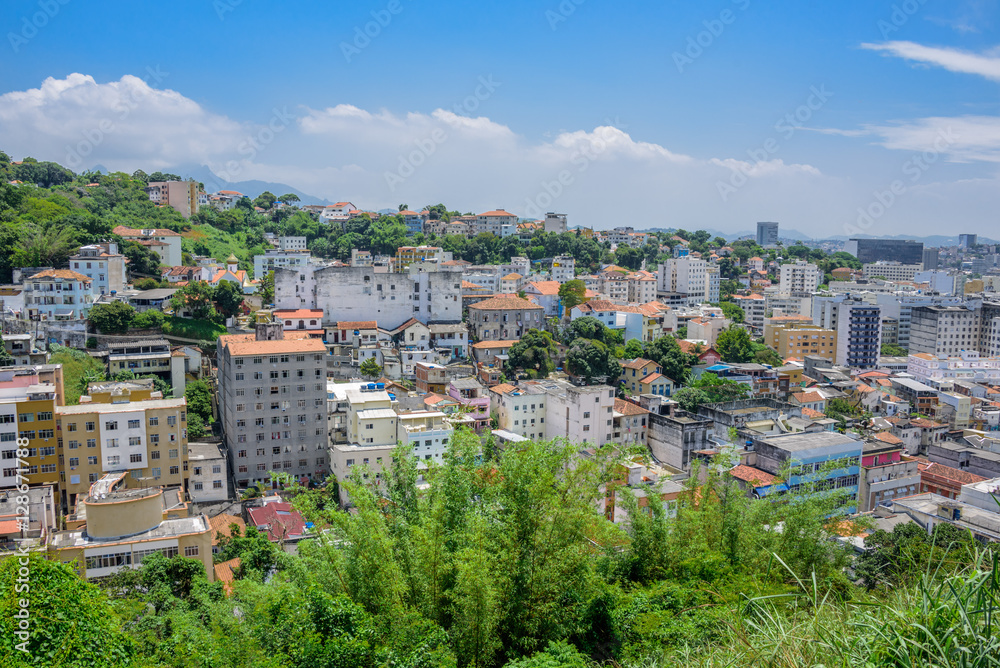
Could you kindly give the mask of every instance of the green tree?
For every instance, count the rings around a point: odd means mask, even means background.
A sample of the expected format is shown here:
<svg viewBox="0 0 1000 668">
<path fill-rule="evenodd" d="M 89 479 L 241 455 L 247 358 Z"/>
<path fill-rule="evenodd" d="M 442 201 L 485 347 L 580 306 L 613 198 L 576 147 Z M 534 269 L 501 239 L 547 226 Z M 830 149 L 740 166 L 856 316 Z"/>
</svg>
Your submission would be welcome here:
<svg viewBox="0 0 1000 668">
<path fill-rule="evenodd" d="M 738 363 L 748 362 L 752 360 L 754 354 L 751 340 L 748 330 L 733 324 L 727 329 L 720 332 L 715 347 L 723 361 Z"/>
<path fill-rule="evenodd" d="M 212 393 L 210 388 L 206 382 L 201 380 L 186 383 L 184 395 L 185 396 L 188 415 L 193 414 L 197 415 L 206 423 L 212 420 Z"/>
<path fill-rule="evenodd" d="M 884 356 L 904 357 L 908 355 L 908 350 L 895 344 L 882 344 L 880 352 Z"/>
<path fill-rule="evenodd" d="M 366 378 L 373 379 L 380 377 L 383 371 L 382 366 L 378 363 L 374 357 L 369 357 L 362 362 L 359 369 L 362 376 Z"/>
<path fill-rule="evenodd" d="M 629 339 L 624 348 L 624 359 L 634 359 L 640 357 L 644 354 L 643 343 L 636 339 Z"/>
<path fill-rule="evenodd" d="M 258 291 L 264 305 L 268 305 L 273 304 L 274 298 L 274 275 L 273 271 L 269 271 L 264 276 L 260 278 L 260 283 Z"/>
<path fill-rule="evenodd" d="M 197 320 L 210 320 L 215 313 L 213 305 L 215 294 L 215 290 L 206 281 L 193 281 L 178 289 L 171 297 L 171 304 L 176 312 L 186 308 L 190 311 L 191 317 Z"/>
<path fill-rule="evenodd" d="M 725 317 L 735 323 L 745 323 L 745 314 L 742 308 L 734 302 L 724 301 L 717 304 L 722 310 Z"/>
<path fill-rule="evenodd" d="M 511 368 L 516 369 L 520 368 L 531 371 L 532 377 L 544 378 L 555 369 L 554 359 L 556 352 L 556 345 L 551 334 L 547 331 L 535 329 L 530 329 L 509 350 L 508 364 Z"/>
<path fill-rule="evenodd" d="M 212 298 L 216 308 L 223 316 L 228 318 L 238 315 L 242 306 L 244 300 L 244 296 L 241 288 L 236 284 L 230 281 L 220 281 L 214 289 Z"/>
<path fill-rule="evenodd" d="M 159 256 L 149 248 L 135 241 L 125 240 L 119 248 L 128 261 L 128 269 L 131 276 L 141 275 L 152 276 L 159 280 L 160 276 L 160 267 L 162 262 Z"/>
<path fill-rule="evenodd" d="M 99 667 L 114 668 L 131 665 L 136 656 L 134 643 L 124 631 L 123 620 L 111 609 L 105 596 L 98 587 L 83 580 L 70 565 L 46 559 L 39 552 L 32 552 L 21 558 L 9 557 L 0 561 L 0 586 L 6 595 L 0 598 L 0 666 L 60 666 L 68 668 Z M 18 635 L 22 629 L 18 621 L 24 616 L 20 602 L 27 601 L 27 635 Z M 18 581 L 24 582 L 23 572 L 29 573 L 28 588 L 18 588 Z M 17 648 L 22 643 L 25 651 Z"/>
<path fill-rule="evenodd" d="M 557 292 L 566 315 L 576 306 L 582 303 L 586 300 L 586 288 L 584 282 L 579 279 L 573 279 L 562 284 Z"/>
<path fill-rule="evenodd" d="M 88 321 L 103 334 L 118 333 L 127 333 L 136 315 L 135 309 L 130 305 L 120 301 L 114 301 L 106 304 L 98 304 L 92 307 L 88 313 Z"/>
<path fill-rule="evenodd" d="M 714 374 L 705 372 L 698 379 L 687 386 L 676 391 L 671 398 L 678 402 L 683 409 L 693 413 L 699 405 L 733 401 L 748 398 L 751 394 L 751 388 L 746 384 L 719 377 Z"/>
<path fill-rule="evenodd" d="M 663 336 L 645 345 L 645 357 L 653 361 L 661 367 L 662 373 L 678 385 L 685 384 L 690 374 L 690 368 L 698 363 L 698 358 L 694 355 L 684 352 L 675 338 L 671 336 Z"/>
<path fill-rule="evenodd" d="M 277 198 L 276 196 L 268 191 L 265 191 L 253 200 L 253 205 L 266 210 L 271 209 Z"/>
<path fill-rule="evenodd" d="M 281 202 L 287 205 L 292 205 L 301 201 L 300 197 L 293 193 L 289 193 L 281 196 L 276 199 Z"/>
<path fill-rule="evenodd" d="M 566 358 L 567 370 L 575 376 L 582 378 L 587 385 L 596 384 L 605 384 L 616 385 L 621 373 L 621 366 L 610 348 L 601 341 L 580 338 L 576 340 L 569 348 Z"/>
</svg>

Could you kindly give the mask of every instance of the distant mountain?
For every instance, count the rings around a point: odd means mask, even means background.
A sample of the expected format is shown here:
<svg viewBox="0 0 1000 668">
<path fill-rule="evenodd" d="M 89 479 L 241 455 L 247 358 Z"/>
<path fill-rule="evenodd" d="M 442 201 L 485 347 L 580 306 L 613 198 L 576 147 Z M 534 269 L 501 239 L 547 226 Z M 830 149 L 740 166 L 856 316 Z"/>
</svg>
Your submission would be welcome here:
<svg viewBox="0 0 1000 668">
<path fill-rule="evenodd" d="M 325 205 L 334 203 L 328 200 L 307 194 L 290 185 L 281 183 L 252 180 L 232 182 L 221 178 L 204 165 L 196 166 L 179 166 L 164 170 L 178 175 L 185 179 L 189 178 L 200 182 L 204 184 L 206 192 L 212 193 L 221 190 L 234 190 L 250 197 L 255 198 L 263 192 L 268 191 L 277 196 L 290 193 L 297 195 L 301 200 L 300 205 L 312 204 Z"/>
</svg>

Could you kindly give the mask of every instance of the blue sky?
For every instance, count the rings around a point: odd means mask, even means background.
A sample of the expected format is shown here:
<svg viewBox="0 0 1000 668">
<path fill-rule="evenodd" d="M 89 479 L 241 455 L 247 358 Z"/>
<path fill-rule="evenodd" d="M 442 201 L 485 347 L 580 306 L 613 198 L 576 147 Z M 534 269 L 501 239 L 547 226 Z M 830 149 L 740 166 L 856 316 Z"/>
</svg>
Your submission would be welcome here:
<svg viewBox="0 0 1000 668">
<path fill-rule="evenodd" d="M 733 231 L 767 218 L 817 237 L 833 234 L 933 234 L 953 225 L 984 234 L 991 233 L 998 205 L 997 163 L 1000 158 L 998 2 L 982 0 L 845 1 L 834 3 L 746 0 L 662 3 L 590 0 L 455 3 L 396 0 L 345 3 L 191 0 L 138 9 L 134 3 L 39 0 L 7 3 L 0 75 L 0 146 L 17 159 L 27 154 L 82 169 L 97 164 L 124 170 L 206 166 L 234 180 L 257 179 L 286 182 L 311 194 L 368 208 L 442 202 L 462 210 L 506 209 L 527 216 L 554 209 L 568 213 L 572 224 L 704 227 Z"/>
</svg>

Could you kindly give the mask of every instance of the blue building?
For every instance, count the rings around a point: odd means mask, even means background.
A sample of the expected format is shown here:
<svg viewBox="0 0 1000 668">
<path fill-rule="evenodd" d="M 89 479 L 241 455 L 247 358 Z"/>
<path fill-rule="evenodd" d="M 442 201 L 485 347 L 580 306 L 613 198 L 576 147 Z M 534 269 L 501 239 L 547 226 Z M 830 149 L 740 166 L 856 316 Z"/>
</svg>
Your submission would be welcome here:
<svg viewBox="0 0 1000 668">
<path fill-rule="evenodd" d="M 791 433 L 760 437 L 752 442 L 756 460 L 754 466 L 738 466 L 732 473 L 752 495 L 759 498 L 786 493 L 796 494 L 806 489 L 813 489 L 818 492 L 837 489 L 856 501 L 858 495 L 861 459 L 864 442 L 849 435 L 832 432 L 823 431 Z"/>
</svg>

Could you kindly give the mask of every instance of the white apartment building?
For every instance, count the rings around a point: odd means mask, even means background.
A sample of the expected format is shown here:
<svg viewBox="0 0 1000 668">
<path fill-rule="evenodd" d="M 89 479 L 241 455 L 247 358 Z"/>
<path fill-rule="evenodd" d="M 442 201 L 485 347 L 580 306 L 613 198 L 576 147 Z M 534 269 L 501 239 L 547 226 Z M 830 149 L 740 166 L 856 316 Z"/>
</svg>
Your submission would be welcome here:
<svg viewBox="0 0 1000 668">
<path fill-rule="evenodd" d="M 918 306 L 911 310 L 910 344 L 908 349 L 910 353 L 927 353 L 941 357 L 950 357 L 959 356 L 965 351 L 980 350 L 980 331 L 981 309 L 970 308 L 962 306 Z"/>
<path fill-rule="evenodd" d="M 886 261 L 879 261 L 872 263 L 867 263 L 863 265 L 863 276 L 867 279 L 871 279 L 877 277 L 881 277 L 888 281 L 901 281 L 906 282 L 913 281 L 915 276 L 923 271 L 923 264 L 902 264 L 898 262 Z"/>
<path fill-rule="evenodd" d="M 225 501 L 228 497 L 228 466 L 224 452 L 216 443 L 188 443 L 188 462 L 190 474 L 188 491 L 192 502 L 199 503 Z"/>
<path fill-rule="evenodd" d="M 655 300 L 657 289 L 657 274 L 646 271 L 639 271 L 628 276 L 628 287 L 627 302 L 634 303 L 644 304 Z M 707 272 L 706 277 L 712 276 L 711 272 Z M 718 273 L 716 270 L 715 274 L 716 280 L 718 277 Z M 719 292 L 716 287 L 716 294 Z"/>
<path fill-rule="evenodd" d="M 93 284 L 88 277 L 70 269 L 48 269 L 36 274 L 24 283 L 24 297 L 25 305 L 23 315 L 28 319 L 36 319 L 45 321 L 56 320 L 77 320 L 86 318 L 94 300 Z"/>
<path fill-rule="evenodd" d="M 337 222 L 342 223 L 350 219 L 350 211 L 356 211 L 357 207 L 350 202 L 338 202 L 332 205 L 326 206 L 320 214 L 319 219 L 323 222 Z"/>
<path fill-rule="evenodd" d="M 112 233 L 120 236 L 125 240 L 135 241 L 149 248 L 160 256 L 163 265 L 178 266 L 182 264 L 181 235 L 173 230 L 152 228 L 146 229 L 133 229 L 120 225 L 113 228 Z"/>
<path fill-rule="evenodd" d="M 575 257 L 566 255 L 553 258 L 551 269 L 551 280 L 559 282 L 561 284 L 566 282 L 575 278 Z"/>
<path fill-rule="evenodd" d="M 567 231 L 567 215 L 553 212 L 547 212 L 544 221 L 544 226 L 543 228 L 546 233 L 563 233 Z"/>
<path fill-rule="evenodd" d="M 680 293 L 686 295 L 688 304 L 692 306 L 706 301 L 708 296 L 705 291 L 708 286 L 706 261 L 697 258 L 686 257 L 668 260 L 660 265 L 658 276 L 658 293 Z"/>
<path fill-rule="evenodd" d="M 606 385 L 576 386 L 564 380 L 547 379 L 534 381 L 525 381 L 516 386 L 502 384 L 491 389 L 491 409 L 498 413 L 499 428 L 527 438 L 543 439 L 566 438 L 571 442 L 598 445 L 612 442 L 615 398 L 614 389 Z"/>
<path fill-rule="evenodd" d="M 534 440 L 547 439 L 545 420 L 547 394 L 542 386 L 534 383 L 523 383 L 518 386 L 502 384 L 491 387 L 491 410 L 497 414 L 498 428 Z"/>
<path fill-rule="evenodd" d="M 292 268 L 303 267 L 311 262 L 311 252 L 305 249 L 285 250 L 279 248 L 266 250 L 264 254 L 254 256 L 254 278 L 261 279 L 269 272 L 279 268 Z"/>
<path fill-rule="evenodd" d="M 708 264 L 705 271 L 706 283 L 706 296 L 705 301 L 709 303 L 717 303 L 720 301 L 721 281 L 721 274 L 717 265 L 712 264 Z"/>
<path fill-rule="evenodd" d="M 796 296 L 803 296 L 810 295 L 817 290 L 823 275 L 817 265 L 800 260 L 793 263 L 781 265 L 780 270 L 779 289 L 780 293 Z"/>
<path fill-rule="evenodd" d="M 76 255 L 69 257 L 69 264 L 71 269 L 89 278 L 93 287 L 94 294 L 99 296 L 123 292 L 127 286 L 125 257 L 118 252 L 117 244 L 113 242 L 106 242 L 81 247 Z"/>
<path fill-rule="evenodd" d="M 766 315 L 767 301 L 763 296 L 756 294 L 752 294 L 747 296 L 734 296 L 733 301 L 744 311 L 745 321 L 754 331 L 762 331 L 764 326 L 764 320 Z"/>
<path fill-rule="evenodd" d="M 956 356 L 938 356 L 926 353 L 911 354 L 908 359 L 907 372 L 915 377 L 918 381 L 933 385 L 940 382 L 961 380 L 977 383 L 1000 384 L 1000 357 L 983 357 L 976 351 L 964 351 Z"/>
</svg>

